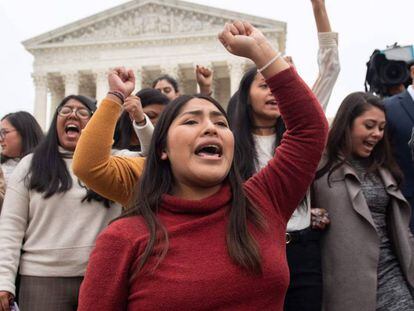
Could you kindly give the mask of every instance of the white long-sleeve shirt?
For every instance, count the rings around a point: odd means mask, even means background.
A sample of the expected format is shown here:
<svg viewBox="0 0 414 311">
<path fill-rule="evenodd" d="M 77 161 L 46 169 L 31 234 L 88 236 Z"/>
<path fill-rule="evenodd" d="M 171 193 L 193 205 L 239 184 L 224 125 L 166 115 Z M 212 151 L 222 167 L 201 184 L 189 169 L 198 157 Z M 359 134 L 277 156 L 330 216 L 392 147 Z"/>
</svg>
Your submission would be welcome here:
<svg viewBox="0 0 414 311">
<path fill-rule="evenodd" d="M 316 80 L 312 88 L 312 90 L 322 106 L 324 111 L 326 111 L 330 97 L 340 71 L 340 67 L 338 49 L 338 33 L 332 32 L 318 33 L 319 48 L 318 53 L 318 62 L 319 72 Z M 305 197 L 301 202 L 297 209 L 293 213 L 287 225 L 287 232 L 305 229 L 310 226 L 310 194 L 309 190 Z M 268 136 L 263 136 L 253 135 L 255 142 L 258 158 L 256 165 L 256 171 L 261 170 L 273 156 L 274 148 L 275 134 Z"/>
</svg>

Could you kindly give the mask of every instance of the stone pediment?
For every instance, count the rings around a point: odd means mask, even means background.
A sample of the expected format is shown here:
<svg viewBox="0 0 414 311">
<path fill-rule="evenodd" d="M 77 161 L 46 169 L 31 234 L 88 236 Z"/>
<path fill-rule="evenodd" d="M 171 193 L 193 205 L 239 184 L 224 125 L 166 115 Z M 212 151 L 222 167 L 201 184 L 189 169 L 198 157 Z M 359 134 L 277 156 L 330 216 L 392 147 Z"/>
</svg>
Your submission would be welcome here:
<svg viewBox="0 0 414 311">
<path fill-rule="evenodd" d="M 284 33 L 286 27 L 285 23 L 249 15 L 241 14 L 229 11 L 181 1 L 167 0 L 135 0 L 70 24 L 28 40 L 23 43 L 28 50 L 40 48 L 106 43 L 125 41 L 143 40 L 151 38 L 153 40 L 170 38 L 177 38 L 185 36 L 216 35 L 222 28 L 225 22 L 237 19 L 243 19 L 252 22 L 256 27 Z"/>
</svg>

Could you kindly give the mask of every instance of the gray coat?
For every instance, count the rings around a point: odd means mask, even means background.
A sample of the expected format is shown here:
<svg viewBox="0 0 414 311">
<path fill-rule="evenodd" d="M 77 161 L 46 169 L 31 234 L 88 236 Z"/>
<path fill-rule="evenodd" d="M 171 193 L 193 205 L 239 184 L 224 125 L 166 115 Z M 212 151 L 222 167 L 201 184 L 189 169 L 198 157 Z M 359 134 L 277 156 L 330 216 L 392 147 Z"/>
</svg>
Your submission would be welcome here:
<svg viewBox="0 0 414 311">
<path fill-rule="evenodd" d="M 330 176 L 331 188 L 327 184 L 327 174 L 315 181 L 313 187 L 314 201 L 312 202 L 315 207 L 327 208 L 332 223 L 324 235 L 321 242 L 323 278 L 323 300 L 324 310 L 345 311 L 364 311 L 375 310 L 376 306 L 377 276 L 377 269 L 379 258 L 379 238 L 369 209 L 362 191 L 358 177 L 352 167 L 345 164 Z M 401 192 L 397 189 L 395 180 L 388 170 L 380 169 L 380 175 L 391 200 L 387 222 L 389 230 L 389 236 L 395 248 L 395 252 L 403 273 L 410 286 L 414 289 L 414 239 L 409 230 L 409 224 L 411 209 Z"/>
</svg>

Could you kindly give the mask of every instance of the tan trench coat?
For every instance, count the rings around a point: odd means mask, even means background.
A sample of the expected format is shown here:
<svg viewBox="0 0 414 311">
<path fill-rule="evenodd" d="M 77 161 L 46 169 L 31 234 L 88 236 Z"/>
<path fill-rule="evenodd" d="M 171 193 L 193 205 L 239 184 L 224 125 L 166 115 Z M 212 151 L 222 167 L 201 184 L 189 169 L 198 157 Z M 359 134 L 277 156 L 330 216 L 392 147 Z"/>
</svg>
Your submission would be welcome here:
<svg viewBox="0 0 414 311">
<path fill-rule="evenodd" d="M 375 228 L 374 222 L 362 191 L 358 177 L 352 167 L 348 165 L 344 165 L 331 175 L 331 189 L 327 183 L 327 174 L 315 181 L 313 187 L 314 201 L 312 202 L 315 207 L 322 207 L 327 209 L 332 223 L 323 236 L 321 241 L 323 280 L 323 303 L 325 311 L 364 311 L 375 310 L 376 304 L 377 278 L 377 268 L 379 257 L 379 238 Z M 397 189 L 396 182 L 388 170 L 380 169 L 380 175 L 391 200 L 387 221 L 389 230 L 389 236 L 395 248 L 395 253 L 400 264 L 402 271 L 414 295 L 414 239 L 409 230 L 409 224 L 411 209 L 401 192 Z"/>
</svg>

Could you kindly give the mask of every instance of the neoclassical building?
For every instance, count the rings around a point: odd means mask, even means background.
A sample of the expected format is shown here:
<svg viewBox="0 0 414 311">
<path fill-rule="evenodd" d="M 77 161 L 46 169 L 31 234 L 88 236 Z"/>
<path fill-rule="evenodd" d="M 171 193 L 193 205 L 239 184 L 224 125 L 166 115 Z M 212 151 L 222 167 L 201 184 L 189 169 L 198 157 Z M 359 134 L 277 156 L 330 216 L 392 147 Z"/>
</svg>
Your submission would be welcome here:
<svg viewBox="0 0 414 311">
<path fill-rule="evenodd" d="M 182 93 L 193 93 L 197 92 L 194 70 L 196 64 L 207 66 L 214 71 L 214 95 L 221 103 L 226 104 L 231 95 L 236 90 L 241 77 L 249 64 L 248 61 L 231 55 L 222 47 L 217 38 L 218 33 L 226 22 L 238 19 L 247 20 L 262 31 L 281 52 L 285 51 L 286 31 L 286 23 L 273 20 L 176 0 L 134 0 L 27 40 L 23 42 L 24 47 L 34 56 L 33 77 L 35 88 L 35 116 L 45 130 L 48 126 L 51 114 L 64 96 L 71 94 L 81 94 L 102 99 L 107 91 L 106 75 L 109 69 L 118 66 L 133 68 L 137 76 L 136 90 L 149 86 L 152 80 L 161 74 L 167 73 L 178 79 Z"/>
</svg>

